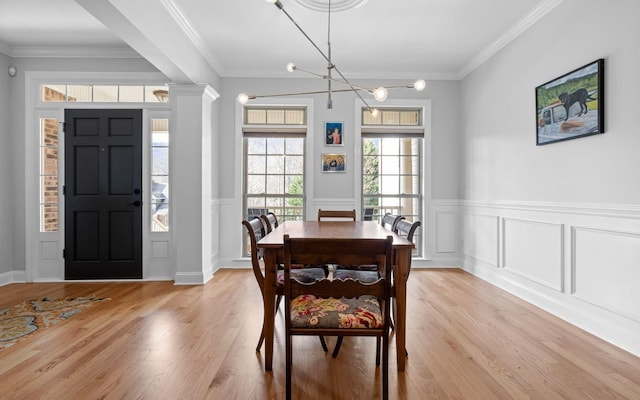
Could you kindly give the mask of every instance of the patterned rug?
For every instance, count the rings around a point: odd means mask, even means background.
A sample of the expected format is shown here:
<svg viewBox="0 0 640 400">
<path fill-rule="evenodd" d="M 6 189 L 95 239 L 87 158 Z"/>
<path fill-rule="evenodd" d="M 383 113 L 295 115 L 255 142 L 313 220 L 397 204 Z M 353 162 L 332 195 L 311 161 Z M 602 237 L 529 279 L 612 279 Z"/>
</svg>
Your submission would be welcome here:
<svg viewBox="0 0 640 400">
<path fill-rule="evenodd" d="M 108 298 L 98 298 L 94 296 L 84 297 L 72 298 L 61 300 L 45 298 L 38 300 L 29 300 L 4 310 L 0 310 L 0 350 L 10 347 L 31 335 L 71 317 L 94 303 L 109 300 Z"/>
</svg>

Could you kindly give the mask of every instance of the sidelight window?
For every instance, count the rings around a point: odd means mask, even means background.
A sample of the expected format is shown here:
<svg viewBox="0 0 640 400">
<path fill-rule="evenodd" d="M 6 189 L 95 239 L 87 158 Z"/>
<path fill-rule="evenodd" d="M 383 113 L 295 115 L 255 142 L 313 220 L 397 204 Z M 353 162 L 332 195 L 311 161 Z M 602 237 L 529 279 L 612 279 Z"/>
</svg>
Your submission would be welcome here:
<svg viewBox="0 0 640 400">
<path fill-rule="evenodd" d="M 57 232 L 59 227 L 58 194 L 58 170 L 59 148 L 59 121 L 55 118 L 40 118 L 40 134 L 39 145 L 40 149 L 39 186 L 40 232 Z"/>
</svg>

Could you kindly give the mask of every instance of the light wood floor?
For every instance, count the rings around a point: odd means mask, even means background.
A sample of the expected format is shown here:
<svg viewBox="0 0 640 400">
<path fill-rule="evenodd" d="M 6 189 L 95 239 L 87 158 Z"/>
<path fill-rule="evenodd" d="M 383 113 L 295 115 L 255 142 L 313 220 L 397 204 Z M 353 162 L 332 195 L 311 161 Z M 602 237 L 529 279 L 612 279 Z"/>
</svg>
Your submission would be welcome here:
<svg viewBox="0 0 640 400">
<path fill-rule="evenodd" d="M 140 283 L 89 283 L 17 284 L 0 287 L 0 309 L 37 297 L 72 297 L 94 294 L 112 299 L 107 302 L 95 304 L 66 321 L 47 329 L 0 353 L 0 399 L 153 399 L 278 399 L 284 397 L 283 317 L 278 316 L 273 372 L 264 373 L 263 354 L 254 352 L 261 326 L 262 311 L 258 289 L 250 270 L 220 270 L 207 285 L 190 287 L 174 286 L 168 282 Z M 409 281 L 407 348 L 409 352 L 406 372 L 398 374 L 394 362 L 390 363 L 390 398 L 395 399 L 599 399 L 640 399 L 640 359 L 598 339 L 460 270 L 413 270 Z M 336 360 L 323 352 L 317 338 L 295 338 L 294 342 L 293 389 L 295 399 L 379 399 L 380 371 L 375 368 L 375 338 L 345 338 L 340 355 Z M 391 360 L 395 360 L 395 348 L 391 348 Z"/>
</svg>

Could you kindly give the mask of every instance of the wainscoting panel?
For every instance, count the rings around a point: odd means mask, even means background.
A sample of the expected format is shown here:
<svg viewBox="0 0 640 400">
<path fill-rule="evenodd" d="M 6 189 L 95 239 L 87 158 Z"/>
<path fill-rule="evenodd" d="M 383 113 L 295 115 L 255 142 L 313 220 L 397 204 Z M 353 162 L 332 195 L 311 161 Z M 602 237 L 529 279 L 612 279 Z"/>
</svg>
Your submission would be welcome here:
<svg viewBox="0 0 640 400">
<path fill-rule="evenodd" d="M 572 229 L 573 255 L 572 273 L 573 277 L 572 293 L 575 297 L 628 317 L 640 322 L 640 268 L 640 233 L 632 233 L 575 227 Z"/>
<path fill-rule="evenodd" d="M 41 260 L 48 261 L 57 261 L 60 257 L 59 243 L 56 241 L 40 241 L 40 254 Z"/>
<path fill-rule="evenodd" d="M 437 211 L 435 220 L 436 230 L 436 253 L 456 253 L 458 249 L 457 236 L 457 217 L 456 213 L 447 211 Z"/>
<path fill-rule="evenodd" d="M 529 220 L 507 218 L 503 220 L 503 265 L 506 270 L 537 283 L 558 291 L 563 291 L 563 225 Z"/>
<path fill-rule="evenodd" d="M 536 202 L 479 202 L 465 201 L 462 205 L 464 245 L 463 269 L 577 326 L 640 357 L 640 205 L 546 203 Z"/>
<path fill-rule="evenodd" d="M 169 241 L 157 241 L 151 240 L 151 260 L 165 260 L 169 258 Z"/>
<path fill-rule="evenodd" d="M 476 259 L 497 267 L 499 250 L 498 244 L 499 226 L 499 216 L 479 214 L 465 214 L 463 248 L 464 254 Z"/>
</svg>

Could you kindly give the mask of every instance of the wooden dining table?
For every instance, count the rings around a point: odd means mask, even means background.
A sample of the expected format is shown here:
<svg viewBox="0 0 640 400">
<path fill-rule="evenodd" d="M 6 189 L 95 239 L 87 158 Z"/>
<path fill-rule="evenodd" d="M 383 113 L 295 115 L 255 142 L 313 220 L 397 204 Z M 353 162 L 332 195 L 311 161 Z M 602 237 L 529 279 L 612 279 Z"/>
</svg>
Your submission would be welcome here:
<svg viewBox="0 0 640 400">
<path fill-rule="evenodd" d="M 415 244 L 405 238 L 398 235 L 373 221 L 288 221 L 281 224 L 271 232 L 257 242 L 257 247 L 264 250 L 265 275 L 264 300 L 265 370 L 272 371 L 274 329 L 276 288 L 276 279 L 278 265 L 284 263 L 284 244 L 283 237 L 286 233 L 293 238 L 335 238 L 347 240 L 360 239 L 384 239 L 391 234 L 393 238 L 394 264 L 393 274 L 396 304 L 395 329 L 395 334 L 398 371 L 404 371 L 406 354 L 405 348 L 406 322 L 406 286 L 409 270 L 411 254 Z"/>
</svg>

